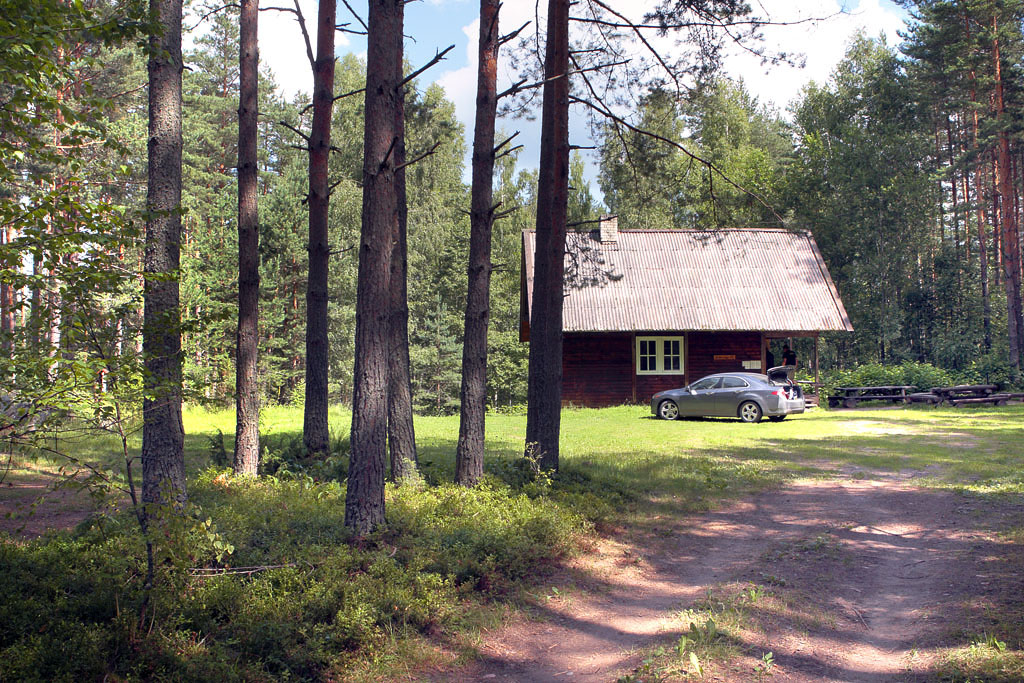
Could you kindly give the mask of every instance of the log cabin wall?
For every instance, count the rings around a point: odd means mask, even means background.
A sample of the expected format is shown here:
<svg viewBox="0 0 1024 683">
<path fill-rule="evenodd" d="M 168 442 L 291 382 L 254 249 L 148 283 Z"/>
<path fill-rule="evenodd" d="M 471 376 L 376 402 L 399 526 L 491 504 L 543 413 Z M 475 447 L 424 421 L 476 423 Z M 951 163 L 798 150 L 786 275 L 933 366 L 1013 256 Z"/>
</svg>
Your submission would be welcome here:
<svg viewBox="0 0 1024 683">
<path fill-rule="evenodd" d="M 680 387 L 714 372 L 743 371 L 743 360 L 761 361 L 761 332 L 663 332 L 642 332 L 637 336 L 686 336 L 684 375 L 635 375 L 635 335 L 631 333 L 566 333 L 563 340 L 563 377 L 562 402 L 567 405 L 598 407 L 637 402 L 646 403 L 658 391 Z"/>
<path fill-rule="evenodd" d="M 563 373 L 562 402 L 566 405 L 594 407 L 616 405 L 633 402 L 633 368 L 632 333 L 582 334 L 565 333 L 563 340 Z"/>
<path fill-rule="evenodd" d="M 760 372 L 762 336 L 760 332 L 690 332 L 687 336 L 687 383 L 695 381 L 707 375 L 718 372 L 749 371 Z M 758 367 L 749 370 L 743 367 L 744 360 L 758 362 Z"/>
</svg>

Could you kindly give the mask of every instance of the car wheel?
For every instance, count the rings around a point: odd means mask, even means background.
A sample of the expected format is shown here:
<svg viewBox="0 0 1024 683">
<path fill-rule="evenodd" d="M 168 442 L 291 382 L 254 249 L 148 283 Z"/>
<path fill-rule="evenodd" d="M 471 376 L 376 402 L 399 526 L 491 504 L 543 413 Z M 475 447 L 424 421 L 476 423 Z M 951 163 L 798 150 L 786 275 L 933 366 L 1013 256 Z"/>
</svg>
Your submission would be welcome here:
<svg viewBox="0 0 1024 683">
<path fill-rule="evenodd" d="M 756 423 L 760 421 L 762 416 L 762 411 L 759 405 L 753 401 L 746 401 L 739 406 L 738 415 L 743 422 L 752 423 Z"/>
<path fill-rule="evenodd" d="M 674 420 L 678 418 L 679 412 L 677 404 L 671 400 L 663 400 L 658 407 L 658 414 L 662 419 L 669 420 Z"/>
<path fill-rule="evenodd" d="M 786 415 L 779 415 L 777 416 L 769 416 L 769 420 L 773 422 L 779 422 L 785 419 Z"/>
</svg>

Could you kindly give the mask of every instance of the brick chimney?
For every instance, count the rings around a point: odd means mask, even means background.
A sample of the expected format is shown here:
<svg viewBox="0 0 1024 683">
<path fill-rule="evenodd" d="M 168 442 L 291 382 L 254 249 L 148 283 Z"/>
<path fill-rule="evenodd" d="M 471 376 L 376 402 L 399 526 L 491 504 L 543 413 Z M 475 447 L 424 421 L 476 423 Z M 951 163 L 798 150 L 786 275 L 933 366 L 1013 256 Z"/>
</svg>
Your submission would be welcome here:
<svg viewBox="0 0 1024 683">
<path fill-rule="evenodd" d="M 618 233 L 617 216 L 604 215 L 600 217 L 599 230 L 600 241 L 602 244 L 617 243 Z"/>
</svg>

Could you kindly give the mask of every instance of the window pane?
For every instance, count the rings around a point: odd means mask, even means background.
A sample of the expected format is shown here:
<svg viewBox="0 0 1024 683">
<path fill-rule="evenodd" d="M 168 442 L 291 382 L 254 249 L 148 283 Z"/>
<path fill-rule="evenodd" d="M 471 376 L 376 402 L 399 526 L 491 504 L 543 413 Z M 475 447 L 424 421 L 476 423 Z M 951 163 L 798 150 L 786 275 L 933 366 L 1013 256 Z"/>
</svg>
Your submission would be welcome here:
<svg viewBox="0 0 1024 683">
<path fill-rule="evenodd" d="M 679 371 L 681 362 L 680 345 L 680 340 L 664 340 L 664 370 L 669 371 Z"/>
<path fill-rule="evenodd" d="M 657 345 L 655 340 L 639 340 L 639 347 L 638 361 L 639 365 L 639 371 L 644 372 L 653 372 L 657 370 Z"/>
</svg>

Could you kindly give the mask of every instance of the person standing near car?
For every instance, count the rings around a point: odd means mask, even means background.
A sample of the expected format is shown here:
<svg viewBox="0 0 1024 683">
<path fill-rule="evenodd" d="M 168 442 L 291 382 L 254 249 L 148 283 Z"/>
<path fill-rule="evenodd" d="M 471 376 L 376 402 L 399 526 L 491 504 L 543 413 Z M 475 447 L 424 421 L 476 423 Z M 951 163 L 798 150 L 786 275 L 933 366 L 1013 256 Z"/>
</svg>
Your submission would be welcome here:
<svg viewBox="0 0 1024 683">
<path fill-rule="evenodd" d="M 787 366 L 794 366 L 794 369 L 797 364 L 797 358 L 795 353 L 788 344 L 783 346 L 783 364 Z"/>
<path fill-rule="evenodd" d="M 765 350 L 765 370 L 769 369 L 775 366 L 775 358 L 773 353 L 771 349 L 770 343 L 767 343 Z"/>
</svg>

